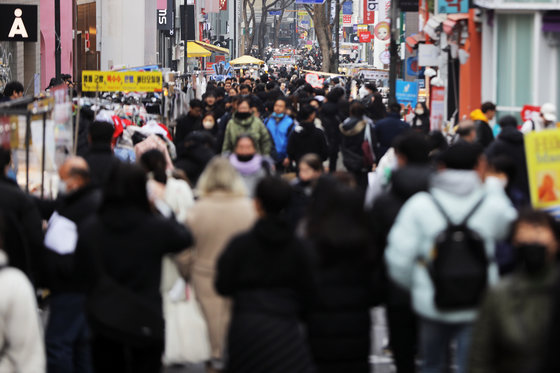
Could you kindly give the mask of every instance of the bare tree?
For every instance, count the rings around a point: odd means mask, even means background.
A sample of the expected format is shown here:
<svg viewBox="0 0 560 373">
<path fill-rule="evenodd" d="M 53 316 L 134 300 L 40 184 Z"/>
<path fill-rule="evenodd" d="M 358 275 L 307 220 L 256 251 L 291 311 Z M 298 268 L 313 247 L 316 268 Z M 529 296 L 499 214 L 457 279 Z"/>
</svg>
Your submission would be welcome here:
<svg viewBox="0 0 560 373">
<path fill-rule="evenodd" d="M 288 8 L 292 6 L 295 1 L 296 0 L 281 0 L 279 8 L 280 14 L 277 19 L 276 17 L 275 19 L 275 23 L 273 39 L 274 41 L 274 47 L 277 48 L 279 47 L 279 33 L 285 11 Z"/>
<path fill-rule="evenodd" d="M 243 52 L 243 54 L 250 54 L 250 52 L 254 42 L 256 29 L 255 25 L 256 21 L 255 10 L 255 4 L 256 0 L 243 0 L 242 13 L 244 32 L 241 39 L 241 48 L 240 48 Z M 247 11 L 249 7 L 249 16 Z"/>
<path fill-rule="evenodd" d="M 333 35 L 334 25 L 331 21 L 332 15 L 331 8 L 332 0 L 326 0 L 324 4 L 304 5 L 304 7 L 312 19 L 314 24 L 314 29 L 317 36 L 317 39 L 322 56 L 322 71 L 327 72 L 335 72 L 336 67 L 335 52 L 333 45 Z M 338 5 L 336 9 L 340 9 Z M 338 18 L 338 14 L 334 16 Z M 340 0 L 333 0 L 338 2 Z"/>
<path fill-rule="evenodd" d="M 258 53 L 260 58 L 262 58 L 264 54 L 265 44 L 265 40 L 267 21 L 268 16 L 269 12 L 274 11 L 281 11 L 282 17 L 285 9 L 292 5 L 295 0 L 262 0 L 261 17 L 259 25 L 258 40 Z M 275 27 L 275 33 L 274 38 L 277 38 L 277 27 Z"/>
</svg>

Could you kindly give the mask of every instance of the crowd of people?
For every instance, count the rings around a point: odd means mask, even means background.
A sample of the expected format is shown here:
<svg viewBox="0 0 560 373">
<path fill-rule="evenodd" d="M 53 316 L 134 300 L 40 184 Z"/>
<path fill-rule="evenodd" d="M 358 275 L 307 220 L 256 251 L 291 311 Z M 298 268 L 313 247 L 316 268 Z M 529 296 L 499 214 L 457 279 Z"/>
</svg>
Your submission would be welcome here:
<svg viewBox="0 0 560 373">
<path fill-rule="evenodd" d="M 263 75 L 260 79 L 230 78 L 220 83 L 210 82 L 202 100 L 192 99 L 188 113 L 178 119 L 168 145 L 176 148 L 176 159 L 171 159 L 164 145 L 144 146 L 133 165 L 113 155 L 114 123 L 98 118 L 88 125 L 88 148 L 83 157 L 69 156 L 59 170 L 59 192 L 56 200 L 42 200 L 24 193 L 8 175 L 12 152 L 0 148 L 0 238 L 0 372 L 160 372 L 163 366 L 202 360 L 208 372 L 370 372 L 372 308 L 381 305 L 386 308 L 390 348 L 397 372 L 444 373 L 453 366 L 456 372 L 557 372 L 560 287 L 556 264 L 560 233 L 556 221 L 545 212 L 531 209 L 522 132 L 543 130 L 556 120 L 556 109 L 547 103 L 532 124 L 521 127 L 514 116 L 501 117 L 497 137 L 488 125 L 497 108 L 489 102 L 457 125 L 455 139 L 430 130 L 429 109 L 420 102 L 407 122 L 399 103 L 386 104 L 374 84 L 364 84 L 355 100 L 336 79 L 322 89 L 313 88 L 302 79 L 284 80 Z M 49 309 L 43 337 L 37 308 Z"/>
</svg>

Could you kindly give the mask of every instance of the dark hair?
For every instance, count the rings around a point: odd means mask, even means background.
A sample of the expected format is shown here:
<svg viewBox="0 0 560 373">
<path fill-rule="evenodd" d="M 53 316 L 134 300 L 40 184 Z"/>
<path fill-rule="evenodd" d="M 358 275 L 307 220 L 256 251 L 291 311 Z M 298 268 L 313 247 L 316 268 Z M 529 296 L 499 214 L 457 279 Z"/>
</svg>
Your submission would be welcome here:
<svg viewBox="0 0 560 373">
<path fill-rule="evenodd" d="M 417 105 L 420 104 L 422 107 L 424 111 L 425 112 L 421 115 L 429 117 L 430 116 L 430 112 L 425 102 L 418 102 Z M 416 112 L 415 115 L 417 115 Z"/>
<path fill-rule="evenodd" d="M 239 92 L 240 92 L 244 89 L 248 89 L 250 93 L 251 91 L 252 93 L 252 89 L 249 85 L 245 84 L 241 84 L 239 88 Z"/>
<path fill-rule="evenodd" d="M 364 105 L 358 101 L 354 101 L 350 106 L 350 116 L 362 118 L 365 114 L 366 113 L 366 109 Z"/>
<path fill-rule="evenodd" d="M 4 89 L 4 93 L 3 93 L 5 97 L 10 97 L 15 93 L 23 92 L 24 91 L 24 87 L 21 82 L 16 81 L 12 81 L 8 83 L 7 83 Z"/>
<path fill-rule="evenodd" d="M 166 183 L 167 181 L 166 169 L 167 165 L 166 160 L 164 154 L 160 151 L 156 149 L 151 149 L 142 154 L 140 158 L 140 163 L 144 168 L 148 172 L 152 172 L 155 180 L 161 183 Z"/>
<path fill-rule="evenodd" d="M 216 94 L 215 94 L 214 90 L 208 90 L 210 91 L 205 91 L 207 92 L 203 95 L 203 99 L 206 99 L 208 97 L 212 97 L 216 98 Z"/>
<path fill-rule="evenodd" d="M 189 103 L 190 108 L 204 108 L 204 104 L 201 100 L 197 99 L 192 99 Z"/>
<path fill-rule="evenodd" d="M 499 120 L 499 125 L 502 129 L 508 127 L 518 128 L 518 123 L 516 118 L 514 116 L 508 115 L 503 117 Z"/>
<path fill-rule="evenodd" d="M 430 152 L 437 150 L 442 151 L 446 150 L 449 146 L 444 134 L 440 131 L 434 130 L 435 131 L 431 131 L 428 135 L 428 141 Z"/>
<path fill-rule="evenodd" d="M 221 98 L 225 97 L 226 94 L 225 89 L 223 86 L 219 86 L 214 90 L 215 96 L 216 98 L 221 97 Z"/>
<path fill-rule="evenodd" d="M 558 223 L 550 214 L 544 211 L 540 210 L 535 210 L 531 208 L 527 208 L 520 211 L 517 219 L 514 223 L 512 229 L 513 236 L 521 224 L 526 224 L 534 226 L 543 227 L 549 228 L 554 234 L 557 241 L 560 242 L 560 232 L 559 228 Z"/>
<path fill-rule="evenodd" d="M 252 101 L 251 97 L 242 97 L 238 100 L 237 104 L 238 106 L 245 102 L 250 106 L 248 107 L 253 107 L 253 99 Z"/>
<path fill-rule="evenodd" d="M 469 135 L 471 133 L 476 130 L 475 123 L 471 120 L 464 120 L 459 123 L 456 132 L 460 137 L 464 137 Z"/>
<path fill-rule="evenodd" d="M 374 92 L 376 93 L 373 93 L 374 101 L 369 106 L 369 110 L 371 119 L 376 120 L 382 119 L 386 117 L 387 113 L 387 109 L 383 103 L 383 99 L 382 95 L 378 92 Z"/>
<path fill-rule="evenodd" d="M 3 147 L 0 147 L 0 174 L 4 174 L 4 171 L 6 167 L 10 164 L 11 160 L 11 152 L 10 150 Z"/>
<path fill-rule="evenodd" d="M 104 193 L 103 201 L 101 207 L 101 211 L 111 208 L 132 206 L 139 207 L 142 211 L 150 212 L 150 207 L 147 195 L 146 186 L 146 174 L 142 168 L 138 165 L 130 164 L 119 162 L 114 165 L 110 173 Z"/>
<path fill-rule="evenodd" d="M 428 142 L 425 135 L 414 131 L 407 131 L 407 132 L 399 136 L 394 140 L 393 145 L 396 152 L 402 155 L 406 158 L 408 164 L 425 164 L 429 162 L 429 153 L 430 151 Z"/>
<path fill-rule="evenodd" d="M 512 158 L 502 154 L 494 157 L 491 157 L 488 162 L 490 167 L 495 171 L 499 173 L 503 173 L 507 176 L 508 180 L 508 186 L 514 181 L 517 174 L 517 171 L 515 163 Z"/>
<path fill-rule="evenodd" d="M 260 203 L 266 214 L 270 216 L 278 216 L 288 208 L 292 199 L 292 191 L 291 187 L 287 181 L 279 177 L 273 176 L 269 176 L 264 178 L 258 183 L 256 188 L 255 197 Z"/>
<path fill-rule="evenodd" d="M 370 90 L 374 93 L 378 91 L 376 85 L 373 83 L 367 83 L 366 85 L 365 83 L 365 88 Z"/>
<path fill-rule="evenodd" d="M 389 104 L 389 112 L 394 113 L 400 114 L 401 110 L 402 109 L 400 104 L 397 102 L 393 102 Z"/>
<path fill-rule="evenodd" d="M 327 93 L 326 98 L 329 102 L 334 103 L 338 103 L 338 102 L 344 95 L 344 89 L 341 87 L 335 87 Z"/>
<path fill-rule="evenodd" d="M 266 88 L 269 92 L 270 91 L 276 88 L 276 83 L 273 81 L 268 81 L 270 82 L 266 83 Z"/>
<path fill-rule="evenodd" d="M 316 112 L 316 109 L 310 105 L 308 104 L 304 104 L 300 109 L 297 116 L 298 121 L 303 122 L 307 120 L 312 114 Z"/>
<path fill-rule="evenodd" d="M 100 121 L 94 121 L 89 127 L 89 135 L 92 143 L 97 144 L 107 144 L 107 145 L 111 143 L 114 131 L 114 126 L 108 122 Z"/>
<path fill-rule="evenodd" d="M 318 155 L 313 153 L 309 153 L 307 154 L 306 154 L 300 158 L 299 163 L 304 163 L 312 169 L 312 170 L 317 171 L 323 172 L 324 170 L 323 163 Z"/>
<path fill-rule="evenodd" d="M 203 119 L 208 116 L 212 116 L 210 117 L 214 118 L 215 121 L 217 121 L 216 114 L 215 116 L 214 112 L 210 112 L 212 111 L 208 112 L 204 114 L 203 113 L 202 119 Z"/>
<path fill-rule="evenodd" d="M 481 106 L 481 110 L 483 113 L 487 113 L 489 111 L 496 111 L 496 106 L 494 103 L 490 102 L 484 102 Z"/>
<path fill-rule="evenodd" d="M 483 147 L 477 143 L 459 142 L 452 145 L 440 155 L 439 160 L 447 169 L 466 170 L 473 170 L 478 165 L 480 157 L 483 155 Z"/>
</svg>

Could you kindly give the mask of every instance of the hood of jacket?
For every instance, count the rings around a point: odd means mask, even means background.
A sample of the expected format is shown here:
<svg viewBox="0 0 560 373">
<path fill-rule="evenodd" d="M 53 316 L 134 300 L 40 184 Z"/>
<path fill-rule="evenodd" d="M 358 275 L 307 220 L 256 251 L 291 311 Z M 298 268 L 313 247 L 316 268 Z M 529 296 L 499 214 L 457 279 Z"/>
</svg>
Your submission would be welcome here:
<svg viewBox="0 0 560 373">
<path fill-rule="evenodd" d="M 447 193 L 461 197 L 467 196 L 477 189 L 481 187 L 482 183 L 479 176 L 476 171 L 464 170 L 457 170 L 449 169 L 438 172 L 431 179 L 430 187 L 432 188 L 441 190 Z"/>
<path fill-rule="evenodd" d="M 504 127 L 498 136 L 498 139 L 502 140 L 509 143 L 517 145 L 521 145 L 524 144 L 524 136 L 522 132 L 513 127 L 506 127 L 505 129 Z"/>
<path fill-rule="evenodd" d="M 368 123 L 366 119 L 364 118 L 349 117 L 339 126 L 340 130 L 344 136 L 354 136 L 362 132 Z"/>
<path fill-rule="evenodd" d="M 252 115 L 248 118 L 243 120 L 239 119 L 234 113 L 233 117 L 233 121 L 240 126 L 247 128 L 251 127 L 252 124 L 256 119 L 254 115 Z"/>
<path fill-rule="evenodd" d="M 430 178 L 432 174 L 432 170 L 426 166 L 408 166 L 395 170 L 392 175 L 392 192 L 402 200 L 407 200 L 415 194 L 421 191 L 427 191 L 430 184 Z"/>
<path fill-rule="evenodd" d="M 480 109 L 476 109 L 470 113 L 470 119 L 474 121 L 481 121 L 487 123 L 489 122 L 486 116 Z"/>
</svg>

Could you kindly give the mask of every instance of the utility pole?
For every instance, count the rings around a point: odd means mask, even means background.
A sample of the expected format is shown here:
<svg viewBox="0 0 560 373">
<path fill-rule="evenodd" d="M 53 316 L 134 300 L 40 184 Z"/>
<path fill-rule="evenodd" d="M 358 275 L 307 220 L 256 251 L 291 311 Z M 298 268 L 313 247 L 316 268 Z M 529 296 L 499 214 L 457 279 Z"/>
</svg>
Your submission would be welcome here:
<svg viewBox="0 0 560 373">
<path fill-rule="evenodd" d="M 396 91 L 397 69 L 399 57 L 398 56 L 397 33 L 399 32 L 399 28 L 397 26 L 397 22 L 399 10 L 399 5 L 398 0 L 391 0 L 391 29 L 390 52 L 390 60 L 389 83 L 389 103 L 396 102 Z"/>
<path fill-rule="evenodd" d="M 55 0 L 55 75 L 57 79 L 61 79 L 61 47 L 60 32 L 61 34 L 60 27 L 60 0 Z"/>
<path fill-rule="evenodd" d="M 335 47 L 334 60 L 332 64 L 334 71 L 334 73 L 338 73 L 339 60 L 340 44 L 340 39 L 339 35 L 340 31 L 340 1 L 342 0 L 336 0 L 335 13 Z"/>
</svg>

